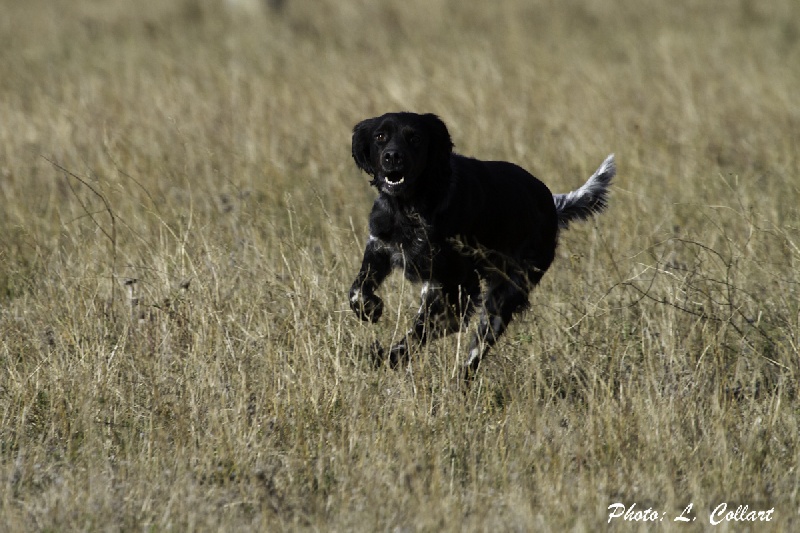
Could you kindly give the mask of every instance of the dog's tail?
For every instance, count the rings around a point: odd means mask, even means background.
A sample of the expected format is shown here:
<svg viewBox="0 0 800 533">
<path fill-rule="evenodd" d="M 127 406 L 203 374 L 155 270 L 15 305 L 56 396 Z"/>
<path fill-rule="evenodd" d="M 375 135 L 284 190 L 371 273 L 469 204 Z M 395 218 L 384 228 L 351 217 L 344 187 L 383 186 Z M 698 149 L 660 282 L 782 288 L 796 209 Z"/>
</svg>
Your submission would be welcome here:
<svg viewBox="0 0 800 533">
<path fill-rule="evenodd" d="M 596 214 L 601 212 L 607 207 L 608 199 L 608 187 L 616 172 L 615 155 L 611 153 L 589 179 L 579 188 L 568 193 L 553 195 L 558 217 L 558 221 L 560 229 L 566 229 L 573 220 L 585 220 Z"/>
</svg>

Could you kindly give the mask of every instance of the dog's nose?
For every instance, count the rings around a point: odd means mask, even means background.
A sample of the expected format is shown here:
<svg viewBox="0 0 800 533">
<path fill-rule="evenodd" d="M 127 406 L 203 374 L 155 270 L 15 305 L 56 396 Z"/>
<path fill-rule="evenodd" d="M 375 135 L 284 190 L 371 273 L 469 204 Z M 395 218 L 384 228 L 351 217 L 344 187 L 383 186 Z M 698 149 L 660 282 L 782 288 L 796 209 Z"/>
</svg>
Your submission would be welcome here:
<svg viewBox="0 0 800 533">
<path fill-rule="evenodd" d="M 392 150 L 388 150 L 383 153 L 382 160 L 384 167 L 388 169 L 395 169 L 401 167 L 403 163 L 403 157 L 401 153 L 397 151 Z"/>
</svg>

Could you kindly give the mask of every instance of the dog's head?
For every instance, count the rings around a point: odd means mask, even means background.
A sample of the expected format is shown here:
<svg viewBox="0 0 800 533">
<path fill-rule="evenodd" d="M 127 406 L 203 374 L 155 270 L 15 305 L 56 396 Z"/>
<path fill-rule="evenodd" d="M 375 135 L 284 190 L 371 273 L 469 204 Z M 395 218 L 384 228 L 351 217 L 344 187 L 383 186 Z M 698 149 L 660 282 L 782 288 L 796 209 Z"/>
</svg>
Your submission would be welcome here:
<svg viewBox="0 0 800 533">
<path fill-rule="evenodd" d="M 450 172 L 450 156 L 453 146 L 449 133 L 444 123 L 434 114 L 390 113 L 381 116 L 365 120 L 355 126 L 352 139 L 352 154 L 356 164 L 373 178 L 371 182 L 379 191 L 392 196 L 410 198 L 438 183 L 446 182 Z"/>
</svg>

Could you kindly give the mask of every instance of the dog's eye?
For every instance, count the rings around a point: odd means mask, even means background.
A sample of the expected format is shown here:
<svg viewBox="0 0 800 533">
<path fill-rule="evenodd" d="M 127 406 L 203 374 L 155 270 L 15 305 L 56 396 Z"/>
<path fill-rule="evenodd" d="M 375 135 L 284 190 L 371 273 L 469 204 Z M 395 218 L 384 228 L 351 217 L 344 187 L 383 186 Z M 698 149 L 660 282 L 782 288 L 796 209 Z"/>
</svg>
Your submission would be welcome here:
<svg viewBox="0 0 800 533">
<path fill-rule="evenodd" d="M 380 143 L 385 142 L 387 138 L 385 133 L 381 132 L 375 134 L 375 140 Z"/>
<path fill-rule="evenodd" d="M 409 138 L 409 143 L 415 146 L 418 146 L 421 142 L 421 138 L 420 136 L 416 134 L 412 134 Z"/>
</svg>

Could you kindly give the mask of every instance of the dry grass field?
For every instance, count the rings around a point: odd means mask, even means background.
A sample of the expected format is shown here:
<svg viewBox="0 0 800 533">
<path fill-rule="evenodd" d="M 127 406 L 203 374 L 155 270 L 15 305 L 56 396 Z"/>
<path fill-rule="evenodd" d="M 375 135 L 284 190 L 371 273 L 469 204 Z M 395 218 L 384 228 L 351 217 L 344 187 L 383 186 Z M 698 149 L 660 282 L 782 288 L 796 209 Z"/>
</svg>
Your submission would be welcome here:
<svg viewBox="0 0 800 533">
<path fill-rule="evenodd" d="M 796 0 L 623 1 L 289 0 L 282 2 L 2 0 L 0 24 L 0 523 L 5 531 L 703 531 L 796 531 L 800 529 L 800 6 Z M 347 290 L 359 264 L 373 192 L 350 158 L 350 128 L 362 118 L 400 109 L 438 113 L 448 124 L 459 153 L 518 162 L 560 193 L 579 186 L 610 151 L 620 167 L 607 213 L 562 235 L 556 263 L 531 298 L 532 309 L 514 324 L 467 390 L 457 379 L 467 334 L 452 336 L 417 352 L 406 370 L 371 367 L 369 344 L 397 339 L 411 321 L 419 289 L 394 274 L 381 292 L 388 307 L 379 326 L 363 325 L 347 307 Z M 659 513 L 656 524 L 608 518 L 614 503 Z M 769 522 L 744 522 L 713 510 L 773 510 Z"/>
</svg>

